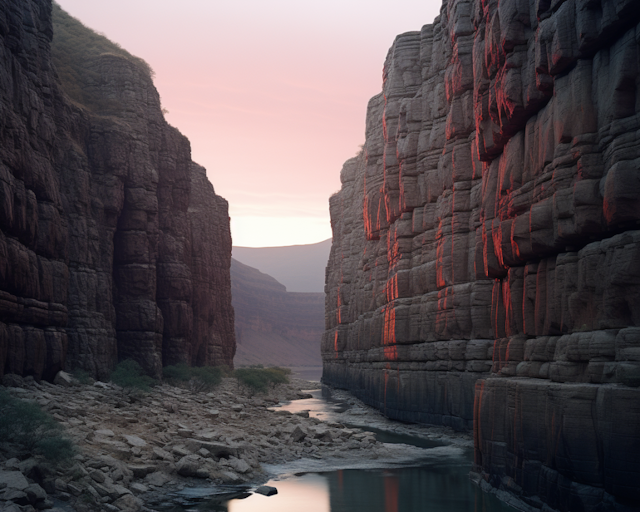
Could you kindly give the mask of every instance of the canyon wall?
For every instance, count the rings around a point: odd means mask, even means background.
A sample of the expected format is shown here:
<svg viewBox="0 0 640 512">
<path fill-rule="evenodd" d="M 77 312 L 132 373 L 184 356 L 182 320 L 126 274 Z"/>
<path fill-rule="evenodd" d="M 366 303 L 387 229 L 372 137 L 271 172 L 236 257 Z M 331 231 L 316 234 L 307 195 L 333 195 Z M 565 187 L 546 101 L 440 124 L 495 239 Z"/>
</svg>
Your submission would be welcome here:
<svg viewBox="0 0 640 512">
<path fill-rule="evenodd" d="M 269 275 L 261 272 L 232 258 L 231 266 L 232 300 L 235 313 L 235 322 L 237 350 L 234 362 L 239 365 L 321 366 L 321 361 L 319 345 L 324 329 L 324 293 L 288 292 L 285 286 Z"/>
<path fill-rule="evenodd" d="M 397 37 L 384 63 L 383 92 L 368 103 L 364 152 L 346 163 L 341 173 L 342 189 L 330 199 L 333 244 L 327 268 L 325 322 L 322 349 L 325 383 L 346 388 L 395 419 L 440 424 L 474 431 L 476 471 L 485 484 L 511 491 L 535 508 L 567 510 L 631 510 L 640 505 L 640 207 L 640 4 L 633 0 L 447 0 L 433 24 Z"/>
<path fill-rule="evenodd" d="M 229 271 L 231 244 L 227 202 L 215 194 L 202 169 L 191 161 L 189 141 L 165 121 L 157 93 L 148 70 L 126 56 L 108 53 L 84 61 L 84 94 L 98 100 L 89 106 L 68 97 L 52 64 L 52 8 L 50 0 L 6 0 L 0 8 L 0 235 L 0 372 L 51 379 L 58 370 L 80 368 L 104 379 L 119 359 L 134 358 L 152 375 L 159 376 L 162 366 L 182 361 L 196 365 L 232 364 L 235 347 Z"/>
</svg>

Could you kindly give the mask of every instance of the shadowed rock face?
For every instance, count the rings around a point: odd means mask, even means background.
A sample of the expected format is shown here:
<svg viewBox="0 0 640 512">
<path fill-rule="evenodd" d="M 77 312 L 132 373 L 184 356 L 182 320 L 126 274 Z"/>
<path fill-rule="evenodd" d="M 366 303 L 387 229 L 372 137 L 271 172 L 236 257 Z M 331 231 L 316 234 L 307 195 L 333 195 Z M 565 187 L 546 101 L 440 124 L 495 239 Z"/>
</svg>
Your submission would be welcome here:
<svg viewBox="0 0 640 512">
<path fill-rule="evenodd" d="M 231 243 L 226 200 L 216 196 L 202 169 L 191 162 L 189 141 L 163 119 L 158 93 L 146 71 L 125 58 L 106 54 L 90 63 L 99 79 L 89 84 L 93 94 L 109 99 L 98 115 L 68 100 L 60 86 L 51 63 L 52 20 L 49 0 L 7 0 L 0 10 L 0 298 L 0 371 L 51 379 L 59 369 L 83 368 L 98 377 L 106 377 L 118 359 L 135 358 L 153 375 L 159 375 L 162 365 L 183 361 L 193 364 L 231 364 L 235 347 L 229 273 Z"/>
<path fill-rule="evenodd" d="M 433 25 L 397 37 L 385 61 L 383 92 L 369 102 L 364 153 L 346 163 L 341 173 L 342 189 L 330 199 L 334 241 L 327 269 L 326 329 L 323 339 L 324 382 L 350 389 L 391 417 L 411 421 L 442 423 L 461 429 L 474 428 L 477 468 L 492 485 L 510 490 L 540 507 L 543 503 L 561 510 L 626 510 L 623 504 L 640 505 L 638 480 L 640 444 L 640 164 L 639 33 L 640 7 L 635 1 L 522 1 L 448 0 Z"/>
<path fill-rule="evenodd" d="M 236 365 L 255 364 L 297 366 L 321 366 L 319 345 L 324 326 L 324 293 L 287 292 L 285 287 L 269 275 L 263 273 L 256 269 L 232 259 L 231 267 L 232 290 L 237 344 Z"/>
</svg>

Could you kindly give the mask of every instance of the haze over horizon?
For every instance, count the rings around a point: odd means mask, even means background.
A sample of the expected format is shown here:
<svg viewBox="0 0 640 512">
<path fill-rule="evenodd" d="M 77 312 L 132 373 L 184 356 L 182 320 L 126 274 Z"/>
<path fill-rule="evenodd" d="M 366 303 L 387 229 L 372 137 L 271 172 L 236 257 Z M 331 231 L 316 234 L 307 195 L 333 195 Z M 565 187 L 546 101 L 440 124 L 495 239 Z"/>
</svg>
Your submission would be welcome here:
<svg viewBox="0 0 640 512">
<path fill-rule="evenodd" d="M 313 244 L 331 237 L 328 207 L 329 196 L 340 188 L 339 176 L 343 162 L 355 155 L 363 142 L 367 101 L 381 90 L 382 63 L 397 33 L 419 30 L 439 13 L 441 0 L 399 0 L 391 10 L 381 1 L 301 3 L 291 0 L 278 0 L 267 3 L 247 0 L 231 3 L 191 0 L 180 2 L 139 0 L 96 2 L 81 0 L 57 0 L 62 8 L 91 28 L 102 33 L 134 55 L 145 59 L 156 72 L 155 84 L 161 96 L 167 120 L 191 140 L 193 160 L 204 166 L 217 193 L 229 201 L 234 246 L 263 247 Z"/>
</svg>

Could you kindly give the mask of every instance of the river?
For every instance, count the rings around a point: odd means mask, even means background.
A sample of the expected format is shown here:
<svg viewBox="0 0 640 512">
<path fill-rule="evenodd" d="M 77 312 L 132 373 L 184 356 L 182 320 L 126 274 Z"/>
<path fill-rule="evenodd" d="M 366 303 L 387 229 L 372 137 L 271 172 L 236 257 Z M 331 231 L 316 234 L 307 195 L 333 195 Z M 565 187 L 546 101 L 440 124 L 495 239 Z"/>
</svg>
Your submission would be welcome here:
<svg viewBox="0 0 640 512">
<path fill-rule="evenodd" d="M 291 412 L 308 411 L 310 415 L 326 421 L 340 420 L 374 432 L 379 441 L 387 443 L 400 443 L 415 447 L 415 459 L 397 464 L 372 460 L 359 460 L 345 461 L 345 465 L 353 468 L 327 467 L 320 461 L 314 465 L 312 461 L 304 460 L 279 466 L 273 465 L 264 468 L 274 476 L 266 485 L 277 488 L 277 494 L 269 497 L 250 492 L 254 489 L 230 489 L 237 497 L 205 499 L 206 489 L 186 489 L 183 496 L 193 498 L 172 510 L 203 510 L 241 512 L 416 512 L 434 511 L 461 512 L 509 512 L 515 510 L 494 496 L 483 491 L 471 482 L 468 475 L 472 465 L 473 450 L 468 440 L 449 438 L 445 435 L 421 435 L 421 426 L 409 426 L 386 420 L 360 406 L 344 392 L 337 392 L 338 397 L 323 397 L 319 389 L 311 392 L 313 398 L 284 403 L 280 407 Z M 433 432 L 425 427 L 423 432 Z"/>
</svg>

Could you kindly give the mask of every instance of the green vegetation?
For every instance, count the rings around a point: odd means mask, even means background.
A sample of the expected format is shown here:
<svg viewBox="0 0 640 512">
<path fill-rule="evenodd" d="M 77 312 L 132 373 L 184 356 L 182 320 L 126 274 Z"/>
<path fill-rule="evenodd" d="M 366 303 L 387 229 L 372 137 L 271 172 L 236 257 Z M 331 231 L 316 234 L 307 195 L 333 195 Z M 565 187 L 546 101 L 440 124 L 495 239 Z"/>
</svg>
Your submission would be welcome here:
<svg viewBox="0 0 640 512">
<path fill-rule="evenodd" d="M 95 32 L 64 11 L 58 4 L 53 2 L 53 25 L 52 58 L 64 90 L 71 99 L 98 113 L 104 113 L 117 108 L 118 104 L 113 100 L 102 97 L 97 87 L 100 82 L 100 74 L 97 70 L 95 64 L 98 57 L 105 54 L 117 55 L 128 60 L 134 64 L 152 79 L 153 71 L 145 61 L 132 55 L 121 47 L 104 36 Z"/>
<path fill-rule="evenodd" d="M 51 462 L 58 463 L 68 460 L 76 453 L 72 441 L 64 436 L 62 427 L 48 414 L 41 409 L 37 404 L 17 399 L 0 389 L 0 439 L 13 445 L 29 454 L 41 455 Z"/>
<path fill-rule="evenodd" d="M 234 375 L 238 382 L 247 387 L 252 393 L 261 392 L 265 392 L 270 386 L 281 383 L 288 383 L 291 370 L 287 368 L 275 367 L 264 368 L 261 364 L 247 368 L 242 368 L 235 370 Z"/>
<path fill-rule="evenodd" d="M 94 380 L 89 372 L 79 368 L 75 368 L 71 373 L 71 374 L 80 384 L 85 385 L 89 385 L 93 384 Z"/>
<path fill-rule="evenodd" d="M 111 381 L 116 384 L 124 388 L 130 388 L 145 391 L 149 391 L 151 387 L 156 384 L 156 381 L 152 378 L 145 374 L 141 366 L 135 361 L 130 358 L 119 363 L 111 374 Z"/>
<path fill-rule="evenodd" d="M 178 385 L 186 382 L 190 390 L 194 392 L 207 391 L 218 385 L 222 381 L 223 372 L 222 368 L 209 366 L 201 367 L 191 367 L 184 363 L 178 363 L 180 364 L 168 366 L 163 368 L 163 379 L 174 385 Z"/>
</svg>

